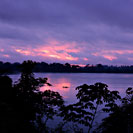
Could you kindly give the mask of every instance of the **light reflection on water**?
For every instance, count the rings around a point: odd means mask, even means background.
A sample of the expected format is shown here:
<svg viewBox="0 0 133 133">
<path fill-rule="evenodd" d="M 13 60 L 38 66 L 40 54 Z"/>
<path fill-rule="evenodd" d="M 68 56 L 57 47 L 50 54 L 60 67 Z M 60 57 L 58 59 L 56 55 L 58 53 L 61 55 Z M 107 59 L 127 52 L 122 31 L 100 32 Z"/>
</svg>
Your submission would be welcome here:
<svg viewBox="0 0 133 133">
<path fill-rule="evenodd" d="M 67 104 L 71 103 L 71 104 L 76 102 L 76 95 L 77 91 L 75 91 L 75 88 L 80 85 L 85 84 L 89 84 L 87 85 L 93 84 L 97 82 L 101 82 L 106 84 L 108 85 L 110 90 L 115 90 L 119 91 L 121 96 L 123 97 L 125 96 L 125 92 L 128 87 L 132 87 L 133 85 L 133 74 L 106 74 L 88 73 L 35 73 L 35 77 L 47 77 L 50 84 L 52 84 L 52 86 L 44 86 L 39 89 L 42 91 L 49 89 L 59 92 L 63 97 Z M 97 116 L 96 121 L 99 123 L 103 117 L 107 116 L 107 114 L 99 113 Z M 8 75 L 14 80 L 12 81 L 16 81 L 20 76 L 21 75 Z"/>
<path fill-rule="evenodd" d="M 85 84 L 89 84 L 87 85 L 93 84 L 97 82 L 101 82 L 106 84 L 108 85 L 110 90 L 115 90 L 119 91 L 121 96 L 124 96 L 125 94 L 126 89 L 133 86 L 133 74 L 107 74 L 89 73 L 35 73 L 35 77 L 46 77 L 48 78 L 48 82 L 53 85 L 51 86 L 45 86 L 39 89 L 42 91 L 47 90 L 45 89 L 50 89 L 58 92 L 64 97 L 65 101 L 72 103 L 75 102 L 76 98 L 75 96 L 77 92 L 76 90 L 75 92 L 75 88 L 80 85 Z M 14 81 L 18 80 L 18 79 L 20 76 L 20 74 L 16 74 L 18 75 L 9 75 L 13 80 Z"/>
<path fill-rule="evenodd" d="M 53 85 L 52 87 L 48 87 L 47 89 L 51 89 L 55 91 L 58 91 L 65 99 L 69 104 L 69 102 L 71 103 L 75 102 L 76 98 L 75 96 L 77 92 L 75 90 L 76 87 L 83 84 L 89 84 L 87 85 L 93 84 L 97 82 L 101 82 L 106 84 L 108 85 L 110 90 L 115 90 L 119 91 L 121 96 L 123 96 L 125 95 L 125 91 L 128 87 L 132 87 L 133 85 L 133 74 L 107 74 L 85 73 L 39 73 L 35 75 L 38 77 L 47 77 L 49 82 Z M 43 87 L 42 90 L 44 90 L 47 88 Z M 69 88 L 64 88 L 67 87 Z"/>
<path fill-rule="evenodd" d="M 51 89 L 54 91 L 56 91 L 60 93 L 64 98 L 68 98 L 67 92 L 68 94 L 69 92 L 71 87 L 71 83 L 68 81 L 66 81 L 68 80 L 64 78 L 58 79 L 57 79 L 54 83 L 50 77 L 48 80 L 49 83 L 52 83 L 52 86 L 45 86 L 41 87 L 40 91 L 41 90 L 42 91 L 46 90 Z"/>
</svg>

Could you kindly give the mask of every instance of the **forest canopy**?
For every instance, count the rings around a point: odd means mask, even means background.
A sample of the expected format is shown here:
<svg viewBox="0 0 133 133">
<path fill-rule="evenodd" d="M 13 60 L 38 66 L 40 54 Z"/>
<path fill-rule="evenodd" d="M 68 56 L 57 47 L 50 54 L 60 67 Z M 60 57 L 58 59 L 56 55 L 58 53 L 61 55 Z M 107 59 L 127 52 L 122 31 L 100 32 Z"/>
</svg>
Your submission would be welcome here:
<svg viewBox="0 0 133 133">
<path fill-rule="evenodd" d="M 56 72 L 61 73 L 65 72 L 70 73 L 133 73 L 133 65 L 129 66 L 111 66 L 99 64 L 95 65 L 92 65 L 88 64 L 83 66 L 70 64 L 68 63 L 63 64 L 59 63 L 51 63 L 49 64 L 45 62 L 36 62 L 34 68 L 33 67 L 33 72 Z M 16 73 L 20 73 L 22 68 L 22 66 L 21 68 L 22 63 L 16 62 L 15 63 L 5 62 L 0 61 L 0 74 Z"/>
</svg>

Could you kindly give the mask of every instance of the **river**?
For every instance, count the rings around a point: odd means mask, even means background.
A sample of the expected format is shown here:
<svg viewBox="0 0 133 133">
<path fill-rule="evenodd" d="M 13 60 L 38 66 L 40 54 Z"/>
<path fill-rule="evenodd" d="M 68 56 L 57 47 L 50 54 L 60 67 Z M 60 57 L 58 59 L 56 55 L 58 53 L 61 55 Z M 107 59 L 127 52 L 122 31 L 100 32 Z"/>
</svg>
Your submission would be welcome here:
<svg viewBox="0 0 133 133">
<path fill-rule="evenodd" d="M 123 97 L 125 96 L 125 92 L 128 87 L 133 87 L 133 74 L 116 74 L 94 73 L 35 73 L 35 77 L 46 77 L 48 78 L 48 82 L 52 84 L 52 86 L 44 86 L 39 89 L 42 91 L 43 91 L 47 89 L 51 89 L 55 91 L 57 91 L 62 95 L 64 99 L 66 104 L 73 103 L 77 102 L 76 101 L 76 96 L 75 96 L 77 92 L 75 89 L 77 86 L 84 84 L 88 84 L 89 85 L 93 84 L 97 82 L 101 82 L 107 84 L 109 89 L 111 90 L 115 90 L 119 91 L 120 95 Z M 98 123 L 102 120 L 101 119 L 108 115 L 102 114 L 98 114 L 96 120 Z M 17 75 L 9 75 L 13 80 L 14 82 L 18 80 L 20 76 L 20 74 L 15 74 Z"/>
</svg>

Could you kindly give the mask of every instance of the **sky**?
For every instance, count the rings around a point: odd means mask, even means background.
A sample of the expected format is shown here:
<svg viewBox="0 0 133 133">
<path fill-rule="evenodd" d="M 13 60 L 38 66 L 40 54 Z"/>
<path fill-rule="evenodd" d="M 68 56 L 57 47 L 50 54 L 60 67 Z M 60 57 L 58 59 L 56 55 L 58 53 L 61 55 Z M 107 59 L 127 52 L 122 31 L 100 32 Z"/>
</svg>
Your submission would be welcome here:
<svg viewBox="0 0 133 133">
<path fill-rule="evenodd" d="M 0 0 L 0 60 L 6 62 L 20 62 L 31 59 L 39 62 L 43 61 L 49 63 L 56 62 L 63 63 L 67 62 L 73 64 L 94 64 L 121 65 L 133 65 L 133 0 Z"/>
</svg>

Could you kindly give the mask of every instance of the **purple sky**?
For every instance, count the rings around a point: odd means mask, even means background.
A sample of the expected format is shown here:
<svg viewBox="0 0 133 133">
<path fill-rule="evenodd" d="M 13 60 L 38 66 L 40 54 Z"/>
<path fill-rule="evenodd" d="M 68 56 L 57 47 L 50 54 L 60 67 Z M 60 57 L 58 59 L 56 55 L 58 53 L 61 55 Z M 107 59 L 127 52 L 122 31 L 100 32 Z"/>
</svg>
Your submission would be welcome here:
<svg viewBox="0 0 133 133">
<path fill-rule="evenodd" d="M 16 61 L 21 62 L 24 60 L 31 59 L 35 61 L 56 62 L 64 63 L 66 62 L 74 64 L 97 64 L 99 63 L 113 65 L 133 65 L 133 0 L 67 0 L 0 0 L 0 60 L 5 61 L 15 62 Z"/>
</svg>

